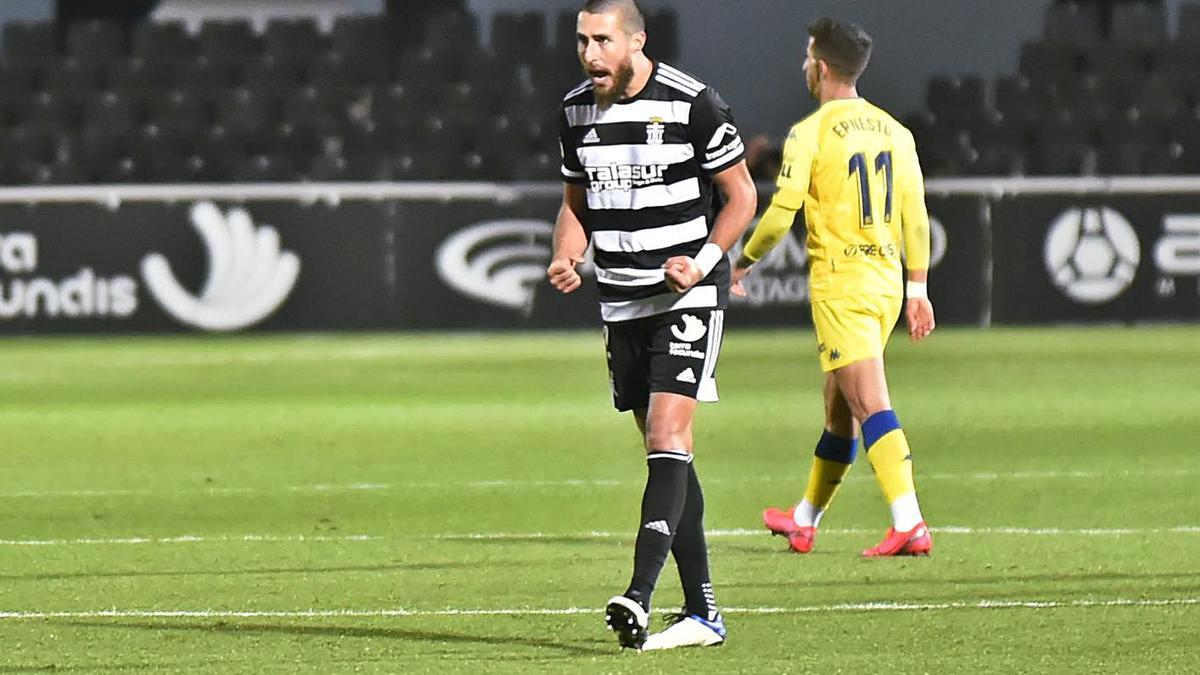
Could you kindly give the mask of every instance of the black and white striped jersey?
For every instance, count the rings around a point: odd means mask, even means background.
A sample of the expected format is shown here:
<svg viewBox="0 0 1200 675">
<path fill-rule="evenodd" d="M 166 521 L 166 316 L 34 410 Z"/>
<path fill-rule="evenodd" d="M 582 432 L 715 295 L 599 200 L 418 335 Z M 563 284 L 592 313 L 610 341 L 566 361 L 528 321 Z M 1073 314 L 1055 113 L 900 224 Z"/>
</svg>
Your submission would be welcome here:
<svg viewBox="0 0 1200 675">
<path fill-rule="evenodd" d="M 626 321 L 680 309 L 699 308 L 723 308 L 728 304 L 729 264 L 724 258 L 702 282 L 682 295 L 667 288 L 662 266 L 668 258 L 680 255 L 695 256 L 706 242 L 715 218 L 713 176 L 743 159 L 744 147 L 729 107 L 711 87 L 666 63 L 656 62 L 648 84 L 635 96 L 600 109 L 589 81 L 581 84 L 564 97 L 560 126 L 563 180 L 586 186 L 587 209 L 582 219 L 592 245 L 604 322 Z"/>
</svg>

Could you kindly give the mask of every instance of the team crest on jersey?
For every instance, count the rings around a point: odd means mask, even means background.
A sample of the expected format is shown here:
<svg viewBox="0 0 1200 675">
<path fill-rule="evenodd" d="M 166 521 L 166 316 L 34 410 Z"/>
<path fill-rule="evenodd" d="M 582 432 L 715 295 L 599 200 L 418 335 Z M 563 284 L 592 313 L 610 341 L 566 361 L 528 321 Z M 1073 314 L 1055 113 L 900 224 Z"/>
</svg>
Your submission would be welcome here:
<svg viewBox="0 0 1200 675">
<path fill-rule="evenodd" d="M 650 122 L 646 127 L 647 138 L 646 143 L 650 145 L 656 145 L 663 144 L 664 140 L 665 126 L 661 117 L 650 117 Z"/>
</svg>

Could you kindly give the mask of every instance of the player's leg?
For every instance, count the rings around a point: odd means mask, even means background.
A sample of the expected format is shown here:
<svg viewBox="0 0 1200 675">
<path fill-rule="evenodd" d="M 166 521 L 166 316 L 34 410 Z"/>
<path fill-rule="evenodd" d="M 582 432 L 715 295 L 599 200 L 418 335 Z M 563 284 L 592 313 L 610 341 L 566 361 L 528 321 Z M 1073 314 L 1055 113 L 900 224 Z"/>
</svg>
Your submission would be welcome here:
<svg viewBox="0 0 1200 675">
<path fill-rule="evenodd" d="M 852 465 L 856 455 L 858 443 L 853 416 L 848 403 L 837 384 L 836 377 L 831 373 L 827 373 L 824 388 L 824 396 L 826 415 L 826 425 L 816 447 L 804 498 L 796 508 L 794 519 L 800 526 L 817 527 Z"/>
<path fill-rule="evenodd" d="M 687 496 L 689 466 L 691 462 L 691 420 L 696 401 L 681 395 L 653 392 L 645 415 L 644 434 L 648 470 L 647 481 L 642 500 L 640 527 L 635 544 L 633 577 L 625 595 L 649 610 L 653 591 L 670 550 L 682 516 Z"/>
<path fill-rule="evenodd" d="M 675 560 L 684 594 L 684 607 L 667 629 L 648 638 L 642 649 L 648 650 L 721 644 L 725 637 L 725 628 L 717 607 L 709 570 L 707 545 L 703 526 L 704 496 L 692 454 L 692 422 L 697 401 L 716 401 L 715 369 L 722 336 L 723 311 L 715 310 L 706 314 L 687 312 L 666 315 L 653 348 L 650 407 L 645 427 L 648 458 L 661 453 L 682 450 L 687 452 L 685 499 L 670 544 L 670 551 Z M 653 535 L 648 532 L 638 536 L 651 539 Z"/>
<path fill-rule="evenodd" d="M 836 303 L 819 301 L 812 304 L 812 314 L 818 345 L 817 350 L 823 370 L 827 373 L 824 385 L 825 428 L 816 446 L 803 501 L 789 509 L 767 508 L 763 514 L 764 523 L 772 533 L 786 536 L 792 551 L 803 553 L 811 551 L 819 521 L 852 464 L 857 450 L 854 420 L 848 404 L 831 372 L 843 360 L 846 345 L 853 341 L 847 336 L 870 327 L 869 321 L 858 327 L 854 322 L 845 320 L 846 313 L 838 311 Z"/>
<path fill-rule="evenodd" d="M 928 553 L 932 545 L 916 496 L 911 451 L 898 418 L 892 408 L 887 387 L 882 356 L 855 361 L 835 370 L 837 381 L 855 417 L 862 420 L 863 444 L 879 485 L 891 511 L 893 524 L 881 545 L 865 551 L 865 556 Z"/>
<path fill-rule="evenodd" d="M 646 343 L 649 333 L 645 320 L 609 324 L 603 329 L 614 405 L 618 411 L 632 411 L 644 439 L 645 435 L 647 409 L 649 402 L 649 352 Z M 639 649 L 648 635 L 649 623 L 648 606 L 628 593 L 610 598 L 606 606 L 605 619 L 607 627 L 615 632 L 622 647 Z M 650 493 L 649 481 L 645 492 Z"/>
<path fill-rule="evenodd" d="M 792 508 L 785 510 L 772 507 L 764 510 L 763 520 L 770 532 L 786 537 L 792 550 L 801 553 L 810 552 L 814 545 L 816 530 L 825 511 L 829 506 L 854 461 L 858 445 L 854 420 L 848 404 L 837 385 L 835 377 L 829 372 L 824 385 L 825 427 L 816 446 L 803 499 Z"/>
</svg>

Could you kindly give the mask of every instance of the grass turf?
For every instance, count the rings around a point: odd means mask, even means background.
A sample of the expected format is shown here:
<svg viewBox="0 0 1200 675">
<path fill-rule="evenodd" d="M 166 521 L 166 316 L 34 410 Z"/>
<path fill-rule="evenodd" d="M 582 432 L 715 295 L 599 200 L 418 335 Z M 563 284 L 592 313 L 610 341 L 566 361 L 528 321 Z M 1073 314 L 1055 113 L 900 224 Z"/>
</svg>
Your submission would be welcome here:
<svg viewBox="0 0 1200 675">
<path fill-rule="evenodd" d="M 943 330 L 918 347 L 898 338 L 888 353 L 893 400 L 913 446 L 922 505 L 935 530 L 935 554 L 928 559 L 861 560 L 856 553 L 882 536 L 887 514 L 867 466 L 856 466 L 826 520 L 814 553 L 801 558 L 759 530 L 761 508 L 798 499 L 821 422 L 820 381 L 809 333 L 740 331 L 732 326 L 720 361 L 721 403 L 702 407 L 697 422 L 697 466 L 706 489 L 714 581 L 732 633 L 725 648 L 642 655 L 620 654 L 597 609 L 627 582 L 644 469 L 633 421 L 611 411 L 599 333 L 5 340 L 6 367 L 0 377 L 0 671 L 363 672 L 743 672 L 938 672 L 1190 671 L 1200 631 L 1200 502 L 1194 498 L 1200 431 L 1200 327 Z M 682 599 L 669 562 L 655 602 L 664 611 Z"/>
</svg>

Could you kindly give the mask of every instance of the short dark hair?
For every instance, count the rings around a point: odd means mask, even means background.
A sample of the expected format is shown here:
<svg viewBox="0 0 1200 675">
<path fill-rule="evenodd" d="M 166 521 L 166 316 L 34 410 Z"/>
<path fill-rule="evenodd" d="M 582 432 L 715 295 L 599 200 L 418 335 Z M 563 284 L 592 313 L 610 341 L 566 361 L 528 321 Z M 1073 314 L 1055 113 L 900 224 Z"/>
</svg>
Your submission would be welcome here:
<svg viewBox="0 0 1200 675">
<path fill-rule="evenodd" d="M 588 0 L 580 11 L 595 14 L 607 13 L 614 11 L 620 11 L 622 16 L 622 26 L 629 35 L 645 31 L 645 24 L 644 13 L 636 0 Z"/>
<path fill-rule="evenodd" d="M 813 40 L 813 50 L 816 57 L 826 62 L 828 66 L 838 78 L 851 82 L 856 81 L 868 64 L 872 50 L 872 38 L 859 26 L 852 23 L 843 23 L 828 17 L 821 17 L 812 21 L 806 29 Z"/>
</svg>

